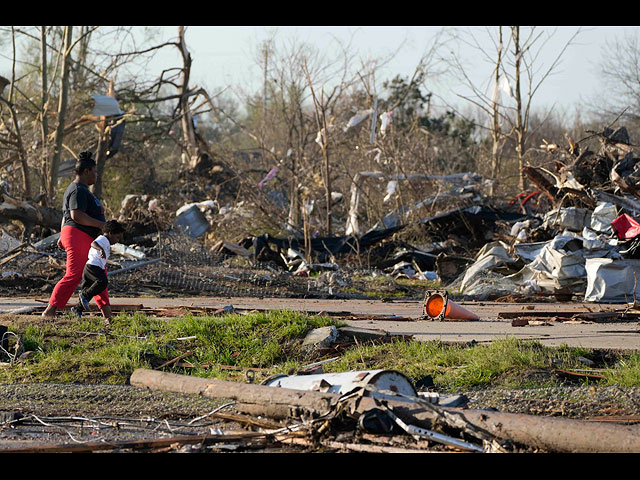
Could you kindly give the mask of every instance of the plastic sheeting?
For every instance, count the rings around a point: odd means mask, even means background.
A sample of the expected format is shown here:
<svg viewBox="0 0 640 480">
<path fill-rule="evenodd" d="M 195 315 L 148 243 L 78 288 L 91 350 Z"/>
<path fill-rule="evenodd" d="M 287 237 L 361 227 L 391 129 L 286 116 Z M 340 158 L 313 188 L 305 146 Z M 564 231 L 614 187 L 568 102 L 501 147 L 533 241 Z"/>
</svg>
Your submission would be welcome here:
<svg viewBox="0 0 640 480">
<path fill-rule="evenodd" d="M 606 258 L 591 258 L 586 260 L 585 269 L 586 267 L 587 283 L 585 294 L 585 301 L 592 302 L 627 303 L 633 302 L 634 298 L 634 292 L 636 297 L 640 295 L 640 281 L 634 291 L 634 287 L 636 283 L 636 278 L 640 278 L 640 260 L 622 259 L 617 260 Z"/>
<path fill-rule="evenodd" d="M 95 102 L 94 110 L 93 111 L 93 115 L 98 116 L 109 116 L 122 115 L 124 112 L 120 109 L 117 101 L 115 98 L 98 94 L 91 94 Z"/>
<path fill-rule="evenodd" d="M 388 112 L 383 112 L 380 116 L 381 125 L 380 128 L 380 132 L 383 136 L 385 135 L 388 128 L 391 124 L 393 120 L 393 111 L 386 111 Z"/>
<path fill-rule="evenodd" d="M 278 171 L 278 167 L 273 167 L 263 179 L 259 182 L 258 182 L 257 186 L 261 189 L 265 183 L 273 179 L 277 175 Z"/>
<path fill-rule="evenodd" d="M 351 117 L 344 128 L 344 132 L 351 128 L 359 124 L 370 116 L 374 111 L 373 109 L 368 109 L 364 110 L 359 110 L 356 114 Z"/>
<path fill-rule="evenodd" d="M 517 260 L 509 255 L 508 250 L 508 246 L 502 242 L 492 242 L 484 246 L 477 255 L 475 263 L 468 268 L 463 278 L 460 289 L 465 294 L 466 290 L 475 280 L 482 273 L 495 271 L 510 264 L 515 264 Z"/>
<path fill-rule="evenodd" d="M 544 220 L 544 226 L 553 227 L 561 229 L 566 229 L 577 232 L 582 232 L 585 226 L 589 226 L 591 223 L 591 211 L 586 209 L 571 207 L 551 211 L 546 214 Z"/>
</svg>

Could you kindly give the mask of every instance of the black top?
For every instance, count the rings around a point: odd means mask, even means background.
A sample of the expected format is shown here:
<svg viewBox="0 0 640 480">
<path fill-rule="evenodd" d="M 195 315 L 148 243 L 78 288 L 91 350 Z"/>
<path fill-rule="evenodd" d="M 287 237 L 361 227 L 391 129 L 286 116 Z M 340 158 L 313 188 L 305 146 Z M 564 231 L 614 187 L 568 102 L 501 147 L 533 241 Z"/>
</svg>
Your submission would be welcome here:
<svg viewBox="0 0 640 480">
<path fill-rule="evenodd" d="M 98 228 L 79 224 L 71 219 L 70 210 L 78 209 L 81 210 L 93 218 L 101 221 L 105 221 L 104 209 L 100 202 L 92 193 L 86 185 L 81 183 L 72 182 L 65 191 L 63 199 L 63 226 L 70 225 L 83 231 L 95 239 L 102 231 Z"/>
</svg>

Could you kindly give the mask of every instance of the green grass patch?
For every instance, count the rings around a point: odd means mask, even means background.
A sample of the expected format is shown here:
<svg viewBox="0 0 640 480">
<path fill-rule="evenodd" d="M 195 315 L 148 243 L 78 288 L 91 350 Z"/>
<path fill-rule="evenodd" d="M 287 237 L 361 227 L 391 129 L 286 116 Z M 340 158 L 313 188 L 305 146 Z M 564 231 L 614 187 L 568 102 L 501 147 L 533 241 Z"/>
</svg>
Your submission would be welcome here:
<svg viewBox="0 0 640 480">
<path fill-rule="evenodd" d="M 500 387 L 509 388 L 534 388 L 558 383 L 563 380 L 551 373 L 554 368 L 554 361 L 561 362 L 563 369 L 581 371 L 586 368 L 579 357 L 590 357 L 590 352 L 584 349 L 564 347 L 558 348 L 545 347 L 538 342 L 505 337 L 488 344 L 470 346 L 445 344 L 438 342 L 400 341 L 379 345 L 361 345 L 348 350 L 340 360 L 327 365 L 325 371 L 335 372 L 357 370 L 390 369 L 402 372 L 415 382 L 427 375 L 431 376 L 436 387 L 443 391 L 453 392 L 476 388 Z M 603 383 L 630 386 L 640 386 L 640 354 L 621 355 L 613 366 L 598 369 L 596 373 L 607 378 Z"/>
<path fill-rule="evenodd" d="M 16 317 L 7 324 L 10 331 L 20 336 L 26 349 L 33 353 L 25 360 L 0 368 L 0 383 L 21 382 L 68 382 L 125 384 L 135 368 L 153 368 L 187 353 L 183 360 L 192 366 L 170 365 L 162 370 L 188 375 L 244 381 L 247 369 L 255 369 L 257 381 L 275 373 L 292 373 L 304 366 L 323 358 L 302 349 L 302 340 L 311 329 L 329 325 L 342 326 L 335 319 L 284 310 L 244 315 L 236 314 L 221 316 L 186 316 L 174 318 L 156 318 L 141 314 L 120 314 L 114 318 L 110 327 L 104 327 L 102 318 L 91 316 L 78 320 L 70 315 L 59 317 L 54 324 L 26 316 Z M 519 388 L 543 386 L 563 381 L 551 371 L 559 364 L 565 370 L 585 371 L 584 357 L 596 362 L 592 370 L 605 378 L 601 383 L 640 387 L 640 353 L 602 355 L 585 349 L 568 347 L 550 348 L 536 342 L 506 337 L 488 344 L 460 345 L 399 339 L 393 342 L 377 344 L 359 342 L 345 351 L 339 359 L 322 365 L 325 372 L 387 369 L 399 371 L 415 382 L 429 374 L 440 391 L 457 392 L 470 389 L 496 387 Z"/>
<path fill-rule="evenodd" d="M 340 325 L 328 317 L 311 316 L 290 311 L 279 311 L 245 315 L 237 314 L 218 317 L 210 316 L 187 316 L 168 319 L 151 317 L 143 314 L 121 314 L 113 318 L 111 327 L 104 327 L 102 318 L 93 316 L 84 317 L 79 321 L 71 315 L 65 315 L 54 323 L 41 323 L 28 317 L 21 317 L 21 321 L 8 324 L 9 330 L 22 338 L 25 348 L 34 352 L 27 360 L 0 369 L 0 382 L 71 382 L 94 383 L 126 383 L 135 368 L 152 368 L 188 352 L 194 352 L 184 359 L 195 365 L 207 365 L 182 372 L 207 377 L 228 375 L 216 365 L 250 368 L 269 368 L 287 364 L 291 358 L 304 358 L 303 354 L 299 352 L 302 339 L 309 330 L 328 325 Z"/>
</svg>

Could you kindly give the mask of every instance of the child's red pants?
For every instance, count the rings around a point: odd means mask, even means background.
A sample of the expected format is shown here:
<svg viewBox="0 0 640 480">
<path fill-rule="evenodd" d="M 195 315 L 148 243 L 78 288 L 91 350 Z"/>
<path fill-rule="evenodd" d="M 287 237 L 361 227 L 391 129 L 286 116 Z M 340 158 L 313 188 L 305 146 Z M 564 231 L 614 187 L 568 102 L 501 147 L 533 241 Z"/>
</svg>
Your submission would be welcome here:
<svg viewBox="0 0 640 480">
<path fill-rule="evenodd" d="M 89 235 L 81 230 L 72 226 L 68 225 L 62 228 L 60 237 L 62 245 L 67 252 L 66 274 L 55 286 L 49 301 L 50 305 L 60 308 L 64 308 L 77 287 L 82 280 L 83 270 L 88 258 L 88 254 L 93 238 Z M 108 289 L 106 289 L 94 298 L 98 307 L 102 309 L 103 306 L 111 304 L 109 303 Z"/>
</svg>

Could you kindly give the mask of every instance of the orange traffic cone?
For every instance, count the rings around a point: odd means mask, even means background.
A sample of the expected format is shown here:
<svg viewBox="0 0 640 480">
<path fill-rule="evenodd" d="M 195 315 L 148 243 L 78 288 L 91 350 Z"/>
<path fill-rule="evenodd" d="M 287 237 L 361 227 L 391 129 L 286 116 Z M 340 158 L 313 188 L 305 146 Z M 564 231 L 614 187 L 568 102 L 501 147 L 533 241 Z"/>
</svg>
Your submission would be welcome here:
<svg viewBox="0 0 640 480">
<path fill-rule="evenodd" d="M 448 293 L 445 291 L 427 291 L 425 296 L 424 307 L 424 317 L 433 320 L 441 320 L 445 319 L 458 320 L 479 320 L 479 317 L 475 314 L 448 299 Z"/>
</svg>

